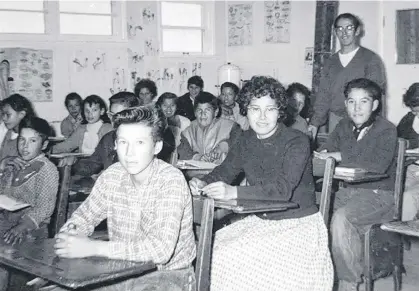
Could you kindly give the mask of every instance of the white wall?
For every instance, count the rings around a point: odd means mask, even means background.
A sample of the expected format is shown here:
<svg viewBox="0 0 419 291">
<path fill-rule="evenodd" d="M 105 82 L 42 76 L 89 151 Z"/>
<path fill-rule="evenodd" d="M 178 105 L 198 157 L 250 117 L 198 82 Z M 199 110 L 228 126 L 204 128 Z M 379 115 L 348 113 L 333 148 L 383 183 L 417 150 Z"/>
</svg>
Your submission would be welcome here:
<svg viewBox="0 0 419 291">
<path fill-rule="evenodd" d="M 226 61 L 234 64 L 240 67 L 243 71 L 243 79 L 247 79 L 256 74 L 270 75 L 276 78 L 285 84 L 293 82 L 300 82 L 311 88 L 312 79 L 311 81 L 312 71 L 311 67 L 307 69 L 304 64 L 304 53 L 306 47 L 313 47 L 314 41 L 315 1 L 291 1 L 290 32 L 290 43 L 272 44 L 267 44 L 263 43 L 264 29 L 263 23 L 264 19 L 264 1 L 253 1 L 253 44 L 249 46 L 236 47 L 232 46 L 227 48 L 226 57 Z M 226 18 L 225 30 L 228 30 Z"/>
</svg>

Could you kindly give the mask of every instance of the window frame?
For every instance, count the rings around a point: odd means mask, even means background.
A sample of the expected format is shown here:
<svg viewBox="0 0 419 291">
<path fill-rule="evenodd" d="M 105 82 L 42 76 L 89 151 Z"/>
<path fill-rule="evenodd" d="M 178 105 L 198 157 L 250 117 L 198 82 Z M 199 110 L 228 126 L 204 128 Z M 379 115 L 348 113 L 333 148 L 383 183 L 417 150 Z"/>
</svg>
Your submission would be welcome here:
<svg viewBox="0 0 419 291">
<path fill-rule="evenodd" d="M 96 35 L 60 34 L 60 13 L 58 0 L 57 1 L 47 0 L 43 0 L 44 4 L 44 23 L 45 31 L 43 34 L 31 33 L 0 33 L 0 41 L 31 41 L 35 42 L 40 41 L 49 41 L 62 42 L 75 41 L 104 42 L 126 42 L 127 38 L 126 25 L 124 24 L 126 20 L 126 0 L 111 1 L 112 13 L 111 12 L 112 20 L 112 35 Z M 70 14 L 90 15 L 90 13 L 65 13 Z M 17 11 L 27 11 L 25 10 L 14 10 Z M 105 14 L 96 14 L 100 16 Z"/>
<path fill-rule="evenodd" d="M 196 57 L 203 56 L 215 56 L 215 20 L 214 22 L 215 14 L 215 1 L 210 0 L 208 1 L 202 1 L 160 0 L 157 6 L 158 18 L 159 18 L 157 30 L 158 30 L 158 38 L 160 49 L 160 56 L 169 58 L 174 57 L 185 57 L 192 56 Z M 198 30 L 198 27 L 171 26 L 163 25 L 162 12 L 162 7 L 161 9 L 162 2 L 169 2 L 185 4 L 197 4 L 201 6 L 202 20 L 201 28 L 202 34 L 202 52 L 163 52 L 163 29 L 168 29 L 194 30 Z"/>
</svg>

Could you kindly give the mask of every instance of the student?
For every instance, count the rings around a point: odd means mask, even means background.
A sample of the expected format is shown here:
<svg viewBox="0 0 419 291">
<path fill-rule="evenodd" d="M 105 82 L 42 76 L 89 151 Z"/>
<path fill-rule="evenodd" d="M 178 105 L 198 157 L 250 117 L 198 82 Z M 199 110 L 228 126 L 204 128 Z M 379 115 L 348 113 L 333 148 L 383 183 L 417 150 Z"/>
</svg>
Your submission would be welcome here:
<svg viewBox="0 0 419 291">
<path fill-rule="evenodd" d="M 181 134 L 186 128 L 190 126 L 191 123 L 189 119 L 183 116 L 179 115 L 175 115 L 177 108 L 177 98 L 178 98 L 175 94 L 168 92 L 162 94 L 156 102 L 156 106 L 160 107 L 167 118 L 168 126 L 172 131 L 175 138 L 176 148 L 180 145 Z"/>
<path fill-rule="evenodd" d="M 141 101 L 141 105 L 146 105 L 153 102 L 156 102 L 157 94 L 157 87 L 154 81 L 153 81 L 149 79 L 141 79 L 136 85 L 134 89 L 134 93 Z"/>
<path fill-rule="evenodd" d="M 61 133 L 64 137 L 68 138 L 78 127 L 82 123 L 83 119 L 81 112 L 81 109 L 83 101 L 79 94 L 75 93 L 71 93 L 66 96 L 65 101 L 65 105 L 67 110 L 69 114 L 61 123 L 60 130 L 61 128 Z"/>
<path fill-rule="evenodd" d="M 55 246 L 56 254 L 61 257 L 80 258 L 95 256 L 134 261 L 153 261 L 157 266 L 157 271 L 95 290 L 129 290 L 133 291 L 148 290 L 164 291 L 169 290 L 195 290 L 195 282 L 192 264 L 196 251 L 192 226 L 193 222 L 192 201 L 187 184 L 181 171 L 155 157 L 163 146 L 162 138 L 166 123 L 163 113 L 156 107 L 148 105 L 119 112 L 114 119 L 117 135 L 115 146 L 120 162 L 113 164 L 100 175 L 89 197 L 74 213 L 58 234 Z M 109 241 L 94 240 L 89 238 L 94 227 L 107 218 Z M 70 224 L 76 225 L 76 230 L 68 230 Z"/>
<path fill-rule="evenodd" d="M 68 153 L 77 150 L 82 153 L 90 155 L 93 153 L 101 138 L 107 133 L 113 129 L 108 116 L 106 105 L 102 98 L 96 95 L 89 95 L 83 102 L 83 113 L 82 111 L 83 122 L 68 139 L 52 147 L 52 153 Z"/>
<path fill-rule="evenodd" d="M 54 209 L 58 188 L 59 175 L 55 165 L 48 160 L 42 151 L 47 148 L 48 138 L 51 134 L 52 130 L 47 122 L 41 118 L 33 117 L 27 117 L 22 120 L 19 125 L 18 150 L 18 156 L 3 159 L 0 164 L 0 195 L 6 195 L 23 202 L 30 204 L 32 206 L 17 211 L 11 212 L 6 210 L 0 211 L 0 236 L 5 242 L 10 244 L 19 243 L 24 240 L 29 234 L 38 238 L 48 238 L 48 231 L 47 227 Z M 0 290 L 6 290 L 8 281 L 8 272 L 4 269 L 0 267 Z"/>
<path fill-rule="evenodd" d="M 201 180 L 194 178 L 189 182 L 193 194 L 197 195 L 200 189 L 207 195 L 216 199 L 288 200 L 299 204 L 299 208 L 278 212 L 263 213 L 246 217 L 216 232 L 212 254 L 211 273 L 211 290 L 294 290 L 331 291 L 333 284 L 333 268 L 328 247 L 328 235 L 322 216 L 316 207 L 309 137 L 300 132 L 285 126 L 282 122 L 286 115 L 286 95 L 284 87 L 276 80 L 270 77 L 256 76 L 246 83 L 240 92 L 238 101 L 241 109 L 247 116 L 251 129 L 242 133 L 232 147 L 223 163 Z M 241 171 L 245 172 L 248 186 L 231 186 L 230 184 Z"/>
<path fill-rule="evenodd" d="M 239 124 L 242 130 L 246 130 L 249 128 L 248 119 L 240 113 L 240 108 L 236 101 L 237 96 L 239 92 L 239 87 L 233 83 L 229 82 L 226 82 L 221 85 L 221 97 L 220 95 L 222 113 L 221 114 L 221 118 L 232 120 Z"/>
<path fill-rule="evenodd" d="M 308 88 L 302 84 L 298 83 L 293 83 L 288 86 L 287 90 L 288 104 L 287 111 L 288 109 L 289 113 L 290 118 L 285 122 L 286 125 L 298 130 L 306 134 L 309 134 L 308 128 L 308 124 L 306 120 L 308 116 L 308 112 L 310 101 L 310 92 Z"/>
<path fill-rule="evenodd" d="M 394 125 L 378 115 L 377 111 L 382 95 L 379 85 L 370 80 L 362 78 L 353 80 L 346 85 L 344 92 L 348 117 L 341 120 L 321 149 L 328 152 L 315 153 L 320 158 L 334 157 L 343 166 L 361 168 L 371 172 L 385 174 L 389 177 L 378 181 L 353 184 L 349 184 L 339 190 L 335 195 L 332 220 L 331 224 L 332 250 L 336 273 L 339 280 L 339 290 L 357 290 L 363 271 L 363 236 L 370 225 L 391 220 L 394 214 L 394 188 L 396 172 L 396 160 L 397 132 Z"/>
<path fill-rule="evenodd" d="M 93 154 L 88 157 L 79 159 L 72 167 L 72 174 L 88 177 L 99 173 L 104 170 L 117 161 L 117 157 L 115 147 L 116 132 L 113 130 L 103 136 L 99 142 Z M 131 107 L 139 106 L 140 102 L 135 93 L 123 91 L 115 94 L 109 99 L 110 107 L 108 113 L 109 118 L 112 120 L 115 114 Z"/>
<path fill-rule="evenodd" d="M 8 130 L 3 120 L 3 108 L 2 110 L 3 105 L 1 101 L 0 102 L 0 152 L 1 150 L 1 146 L 6 135 Z"/>
<path fill-rule="evenodd" d="M 405 115 L 400 122 L 397 127 L 398 136 L 407 140 L 409 149 L 419 149 L 419 83 L 413 83 L 403 96 L 403 101 L 406 106 L 410 108 L 410 112 Z M 418 188 L 419 184 L 419 163 L 417 161 L 407 167 L 405 185 L 403 197 L 402 218 L 403 221 L 407 221 L 416 218 L 419 210 L 419 192 Z"/>
<path fill-rule="evenodd" d="M 203 79 L 199 76 L 194 76 L 189 78 L 187 84 L 188 92 L 179 98 L 177 102 L 177 110 L 176 115 L 180 115 L 186 117 L 191 121 L 195 120 L 194 107 L 195 98 L 199 95 L 202 91 L 204 87 L 204 83 Z"/>
<path fill-rule="evenodd" d="M 310 121 L 309 130 L 314 138 L 316 138 L 318 127 L 322 125 L 329 119 L 329 132 L 332 132 L 339 121 L 346 116 L 346 112 L 344 103 L 345 99 L 343 94 L 346 83 L 357 78 L 367 78 L 377 83 L 385 95 L 386 85 L 386 79 L 384 65 L 380 57 L 375 53 L 370 50 L 359 45 L 359 40 L 362 34 L 362 26 L 360 21 L 355 15 L 348 13 L 338 15 L 334 22 L 334 32 L 340 44 L 340 50 L 327 59 L 322 70 L 322 76 L 317 94 L 315 100 L 313 110 L 313 115 Z M 381 106 L 385 104 L 380 100 Z M 383 108 L 382 112 L 386 111 Z"/>
<path fill-rule="evenodd" d="M 189 127 L 182 132 L 181 142 L 178 148 L 179 159 L 187 160 L 190 159 L 211 162 L 219 164 L 223 161 L 229 149 L 229 145 L 230 131 L 234 135 L 240 130 L 238 125 L 233 129 L 235 122 L 228 120 L 219 118 L 221 114 L 219 106 L 219 100 L 213 95 L 207 92 L 202 92 L 195 98 L 194 109 L 196 119 L 192 121 Z"/>
<path fill-rule="evenodd" d="M 7 98 L 2 101 L 3 122 L 8 130 L 2 142 L 0 149 L 0 160 L 4 159 L 5 157 L 18 155 L 17 146 L 17 142 L 19 125 L 22 119 L 26 117 L 30 118 L 36 116 L 31 103 L 28 99 L 23 96 L 19 94 L 14 94 Z"/>
</svg>

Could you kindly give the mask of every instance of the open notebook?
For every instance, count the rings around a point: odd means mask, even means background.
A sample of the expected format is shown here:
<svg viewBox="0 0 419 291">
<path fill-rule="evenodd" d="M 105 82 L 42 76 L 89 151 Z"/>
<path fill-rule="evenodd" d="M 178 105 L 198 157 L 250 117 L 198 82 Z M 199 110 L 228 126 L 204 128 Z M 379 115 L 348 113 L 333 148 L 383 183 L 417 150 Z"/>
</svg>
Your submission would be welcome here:
<svg viewBox="0 0 419 291">
<path fill-rule="evenodd" d="M 15 199 L 5 195 L 0 195 L 0 208 L 3 209 L 10 211 L 14 211 L 29 207 L 32 205 L 16 200 Z"/>
</svg>

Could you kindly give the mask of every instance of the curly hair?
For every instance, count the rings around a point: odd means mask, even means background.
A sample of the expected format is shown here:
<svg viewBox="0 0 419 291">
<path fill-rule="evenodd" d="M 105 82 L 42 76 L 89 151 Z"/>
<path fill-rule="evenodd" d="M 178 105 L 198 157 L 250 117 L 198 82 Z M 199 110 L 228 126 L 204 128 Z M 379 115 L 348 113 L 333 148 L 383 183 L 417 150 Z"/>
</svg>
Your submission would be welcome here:
<svg viewBox="0 0 419 291">
<path fill-rule="evenodd" d="M 403 96 L 403 102 L 407 107 L 411 107 L 410 108 L 419 106 L 419 83 L 417 82 L 415 83 L 413 83 L 408 89 Z"/>
<path fill-rule="evenodd" d="M 81 113 L 83 118 L 82 124 L 86 124 L 88 123 L 85 116 L 84 109 L 85 105 L 87 104 L 91 106 L 94 104 L 98 104 L 100 108 L 100 110 L 104 109 L 104 114 L 101 115 L 100 119 L 105 123 L 111 123 L 111 122 L 107 114 L 107 106 L 105 102 L 100 96 L 96 95 L 88 95 L 90 96 L 86 97 L 83 101 Z"/>
<path fill-rule="evenodd" d="M 309 89 L 305 86 L 303 84 L 299 83 L 296 82 L 289 85 L 286 91 L 288 99 L 289 99 L 288 104 L 288 108 L 290 109 L 290 113 L 295 115 L 297 112 L 297 108 L 296 99 L 294 98 L 295 94 L 299 93 L 303 95 L 305 97 L 305 101 L 304 106 L 299 114 L 301 117 L 305 118 L 309 117 L 308 116 L 310 105 L 310 97 L 311 93 Z"/>
<path fill-rule="evenodd" d="M 160 96 L 156 102 L 156 106 L 162 107 L 161 106 L 165 100 L 175 100 L 175 104 L 177 105 L 177 98 L 178 98 L 176 94 L 169 92 L 165 92 Z"/>
<path fill-rule="evenodd" d="M 225 88 L 231 88 L 236 95 L 238 94 L 240 89 L 239 88 L 237 85 L 231 82 L 224 82 L 221 86 L 221 91 Z"/>
<path fill-rule="evenodd" d="M 279 114 L 278 121 L 281 122 L 284 120 L 288 119 L 287 105 L 288 105 L 285 88 L 279 81 L 269 76 L 253 76 L 251 80 L 247 81 L 239 93 L 237 102 L 238 102 L 240 107 L 240 111 L 242 115 L 247 116 L 247 108 L 253 98 L 260 98 L 264 96 L 268 96 L 274 99 L 278 109 Z"/>
<path fill-rule="evenodd" d="M 120 104 L 128 108 L 131 107 L 135 107 L 140 105 L 140 100 L 134 93 L 126 91 L 122 91 L 115 94 L 109 98 L 109 103 L 111 107 L 114 104 Z"/>
<path fill-rule="evenodd" d="M 136 84 L 134 90 L 134 94 L 138 97 L 140 97 L 140 92 L 142 88 L 147 88 L 150 92 L 153 98 L 158 95 L 157 91 L 157 87 L 154 81 L 153 81 L 149 79 L 142 79 Z"/>
<path fill-rule="evenodd" d="M 141 106 L 124 110 L 116 114 L 114 118 L 114 126 L 117 131 L 119 126 L 126 124 L 137 124 L 135 123 L 143 124 L 152 128 L 152 134 L 154 142 L 162 141 L 164 132 L 166 130 L 167 124 L 166 118 L 164 114 L 161 109 L 153 104 L 148 104 L 150 105 Z"/>
</svg>

